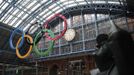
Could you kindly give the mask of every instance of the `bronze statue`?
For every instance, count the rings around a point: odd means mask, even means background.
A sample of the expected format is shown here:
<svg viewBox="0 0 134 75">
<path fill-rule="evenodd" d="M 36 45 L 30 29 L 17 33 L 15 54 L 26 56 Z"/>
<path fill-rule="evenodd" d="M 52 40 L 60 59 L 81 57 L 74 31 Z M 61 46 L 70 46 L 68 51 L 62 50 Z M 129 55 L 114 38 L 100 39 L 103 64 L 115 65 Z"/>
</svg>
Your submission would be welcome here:
<svg viewBox="0 0 134 75">
<path fill-rule="evenodd" d="M 116 30 L 109 35 L 103 34 L 98 35 L 96 42 L 97 40 L 97 46 L 98 50 L 95 55 L 95 58 L 97 66 L 100 70 L 100 73 L 97 75 L 133 75 L 134 73 L 133 69 L 134 67 L 134 57 L 133 59 L 134 55 L 133 51 L 134 49 L 134 42 L 132 38 L 130 33 L 127 31 L 119 28 L 118 26 L 114 25 L 113 24 L 113 28 L 116 29 Z"/>
</svg>

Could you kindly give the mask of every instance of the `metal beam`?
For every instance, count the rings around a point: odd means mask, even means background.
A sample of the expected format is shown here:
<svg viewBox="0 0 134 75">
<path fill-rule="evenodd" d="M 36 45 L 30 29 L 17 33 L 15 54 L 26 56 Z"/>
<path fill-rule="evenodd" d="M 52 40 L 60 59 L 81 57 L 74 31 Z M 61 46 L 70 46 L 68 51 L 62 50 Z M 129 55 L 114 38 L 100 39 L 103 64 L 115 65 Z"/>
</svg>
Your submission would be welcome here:
<svg viewBox="0 0 134 75">
<path fill-rule="evenodd" d="M 28 20 L 32 18 L 30 17 L 34 18 L 41 12 L 43 12 L 41 10 L 45 9 L 50 5 L 54 3 L 55 2 L 52 2 L 48 4 L 47 3 L 51 1 L 49 0 L 48 1 L 39 6 L 36 10 L 35 8 L 35 11 L 34 11 L 27 16 L 22 22 L 19 27 L 23 27 L 23 28 L 32 20 Z M 46 6 L 46 4 L 47 4 L 47 5 Z"/>
<path fill-rule="evenodd" d="M 9 4 L 5 9 L 5 11 L 4 9 L 0 15 L 0 19 L 4 16 L 6 12 L 8 12 L 11 8 L 12 7 L 15 5 L 16 2 L 17 4 L 18 0 L 14 0 L 10 3 Z"/>
<path fill-rule="evenodd" d="M 75 52 L 65 54 L 57 55 L 49 56 L 47 57 L 37 58 L 34 60 L 29 60 L 29 62 L 34 62 L 38 60 L 38 61 L 42 61 L 53 60 L 61 59 L 73 57 L 76 56 L 74 57 L 87 55 L 93 54 L 91 53 L 95 51 L 95 49 L 89 49 L 91 50 L 87 50 Z"/>
</svg>

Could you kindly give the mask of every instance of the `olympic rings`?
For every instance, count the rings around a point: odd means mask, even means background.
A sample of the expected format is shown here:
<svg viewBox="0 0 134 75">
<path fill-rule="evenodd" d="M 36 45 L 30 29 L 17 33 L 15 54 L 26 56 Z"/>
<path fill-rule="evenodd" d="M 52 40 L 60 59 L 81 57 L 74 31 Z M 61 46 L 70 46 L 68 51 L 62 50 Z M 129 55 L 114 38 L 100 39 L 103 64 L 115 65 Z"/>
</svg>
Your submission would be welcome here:
<svg viewBox="0 0 134 75">
<path fill-rule="evenodd" d="M 28 28 L 26 32 L 27 35 L 29 33 L 30 35 L 30 32 L 33 27 L 40 28 L 41 28 L 41 25 L 39 24 L 37 23 L 39 22 L 35 22 L 31 24 Z"/>
<path fill-rule="evenodd" d="M 27 30 L 26 34 L 28 34 L 32 26 L 38 25 L 35 27 L 41 28 L 39 29 L 43 29 L 43 28 L 40 23 L 39 25 L 38 22 L 36 22 L 32 24 Z M 36 43 L 38 43 L 43 35 L 43 32 L 42 34 Z M 30 43 L 27 39 L 27 43 L 30 45 L 33 45 L 33 43 Z"/>
<path fill-rule="evenodd" d="M 43 52 L 40 52 L 38 48 L 37 47 L 37 43 L 36 42 L 39 37 L 38 36 L 43 32 L 48 32 L 51 37 L 53 38 L 54 37 L 54 33 L 50 30 L 46 29 L 42 29 L 35 37 L 33 47 L 35 49 L 33 49 L 36 54 L 42 56 L 47 56 L 50 51 L 52 51 L 52 49 L 54 45 L 54 40 L 50 41 L 49 42 L 50 46 L 49 46 L 47 51 Z"/>
<path fill-rule="evenodd" d="M 22 39 L 23 38 L 19 38 L 19 39 L 16 46 L 16 56 L 17 54 L 18 58 L 23 59 L 25 58 L 31 53 L 32 49 L 32 45 L 30 45 L 28 52 L 24 55 L 22 56 L 19 52 L 18 46 L 20 42 Z M 27 38 L 28 38 L 31 44 L 32 42 L 33 44 L 33 40 L 31 36 L 27 35 L 23 36 Z"/>
<path fill-rule="evenodd" d="M 13 38 L 15 35 L 15 33 L 20 32 L 22 33 L 22 37 L 21 35 L 22 40 L 18 46 L 19 49 L 22 45 L 23 45 L 25 33 L 21 30 L 20 31 L 17 27 L 12 33 L 9 40 L 10 46 L 12 49 L 16 49 L 17 48 L 13 46 Z"/>
<path fill-rule="evenodd" d="M 39 34 L 39 37 L 35 43 L 37 44 L 41 39 L 43 37 L 44 33 L 43 32 L 40 36 Z M 29 45 L 33 45 L 33 43 L 30 43 L 28 39 L 26 39 L 26 41 Z M 37 35 L 36 33 L 35 37 Z"/>
<path fill-rule="evenodd" d="M 61 34 L 56 36 L 56 37 L 53 38 L 47 35 L 46 36 L 48 39 L 53 40 L 57 40 L 62 37 L 65 33 L 67 29 L 67 24 L 66 17 L 61 14 L 57 13 L 59 14 L 56 14 L 49 19 L 48 19 L 46 23 L 44 24 L 45 28 L 48 28 L 48 23 L 57 16 L 63 19 L 64 21 L 64 29 Z"/>
<path fill-rule="evenodd" d="M 27 57 L 31 52 L 33 50 L 35 53 L 36 54 L 39 56 L 48 56 L 48 55 L 53 49 L 54 44 L 55 40 L 57 40 L 61 38 L 65 33 L 67 29 L 67 21 L 65 16 L 61 14 L 57 13 L 59 14 L 56 14 L 49 19 L 48 19 L 46 23 L 44 23 L 44 27 L 45 29 L 42 28 L 40 24 L 40 31 L 36 34 L 34 34 L 33 38 L 29 35 L 27 34 L 31 34 L 28 32 L 31 32 L 29 31 L 33 29 L 31 28 L 32 26 L 29 27 L 26 33 L 22 31 L 17 28 L 13 31 L 12 32 L 12 33 L 9 40 L 10 46 L 12 49 L 16 49 L 16 56 L 17 54 L 18 58 L 23 59 Z M 64 23 L 64 28 L 61 33 L 62 34 L 60 34 L 55 37 L 53 32 L 50 30 L 49 30 L 48 26 L 49 28 L 48 24 L 51 20 L 55 18 L 56 17 L 61 17 L 59 18 L 63 19 Z M 47 39 L 51 40 L 48 42 L 49 44 L 48 50 L 46 50 L 42 52 L 38 49 L 37 45 L 40 40 L 43 36 L 44 35 L 45 35 Z M 24 55 L 20 54 L 20 47 L 21 49 L 24 43 L 25 40 L 27 44 L 26 46 L 29 45 L 29 47 L 27 51 Z M 21 32 L 21 36 L 18 40 L 16 46 L 17 47 L 14 47 L 13 42 L 13 37 L 17 37 L 14 35 L 19 33 L 17 32 Z M 34 41 L 33 39 L 34 37 Z"/>
</svg>

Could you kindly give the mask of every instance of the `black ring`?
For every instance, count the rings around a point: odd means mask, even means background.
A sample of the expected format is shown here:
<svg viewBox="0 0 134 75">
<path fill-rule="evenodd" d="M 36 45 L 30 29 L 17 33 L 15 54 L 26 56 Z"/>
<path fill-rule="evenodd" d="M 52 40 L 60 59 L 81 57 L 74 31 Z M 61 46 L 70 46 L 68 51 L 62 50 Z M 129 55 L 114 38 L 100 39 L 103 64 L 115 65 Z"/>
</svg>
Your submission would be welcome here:
<svg viewBox="0 0 134 75">
<path fill-rule="evenodd" d="M 35 43 L 37 44 L 41 39 L 43 36 L 44 32 L 40 32 L 42 33 L 40 37 L 39 37 Z M 38 24 L 38 22 L 36 22 L 30 26 L 27 31 L 26 33 L 27 35 L 29 31 L 32 26 Z M 26 39 L 26 43 L 30 44 L 28 45 L 33 45 L 33 43 L 30 43 L 28 39 Z M 40 25 L 42 24 L 39 24 L 39 28 L 42 29 L 44 28 Z"/>
</svg>

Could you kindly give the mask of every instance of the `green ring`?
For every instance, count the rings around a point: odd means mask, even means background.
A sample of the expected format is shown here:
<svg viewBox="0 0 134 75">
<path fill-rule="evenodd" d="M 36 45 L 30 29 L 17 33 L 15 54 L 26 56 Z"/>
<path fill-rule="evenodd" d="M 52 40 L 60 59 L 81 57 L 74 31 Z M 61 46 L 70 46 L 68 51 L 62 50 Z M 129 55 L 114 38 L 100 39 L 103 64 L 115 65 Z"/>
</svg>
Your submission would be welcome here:
<svg viewBox="0 0 134 75">
<path fill-rule="evenodd" d="M 39 57 L 39 55 L 42 56 L 48 56 L 49 55 L 49 51 L 50 52 L 53 50 L 54 42 L 53 40 L 49 41 L 49 45 L 51 45 L 47 48 L 49 49 L 44 52 L 40 52 L 38 48 L 37 47 L 38 42 L 37 44 L 36 42 L 39 37 L 38 36 L 43 32 L 48 32 L 48 33 L 51 37 L 55 37 L 53 32 L 51 30 L 45 29 L 40 30 L 42 31 L 38 31 L 40 32 L 36 34 L 33 45 L 33 50 Z"/>
</svg>

